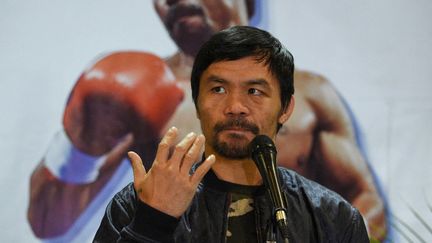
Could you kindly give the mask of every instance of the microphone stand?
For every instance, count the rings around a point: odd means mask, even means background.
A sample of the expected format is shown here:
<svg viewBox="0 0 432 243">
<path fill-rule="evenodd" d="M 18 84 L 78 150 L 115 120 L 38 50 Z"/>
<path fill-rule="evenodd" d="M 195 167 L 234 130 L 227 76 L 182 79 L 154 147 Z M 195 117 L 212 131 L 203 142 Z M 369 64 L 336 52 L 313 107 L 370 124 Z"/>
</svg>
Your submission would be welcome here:
<svg viewBox="0 0 432 243">
<path fill-rule="evenodd" d="M 284 243 L 289 243 L 289 236 L 287 224 L 283 225 L 279 224 L 274 220 L 276 220 L 276 216 L 269 221 L 268 227 L 267 225 L 266 243 L 277 243 L 276 237 L 278 229 L 284 241 Z"/>
<path fill-rule="evenodd" d="M 276 239 L 277 231 L 279 231 L 281 236 L 284 241 L 284 243 L 289 243 L 289 231 L 286 214 L 286 209 L 284 208 L 275 208 L 273 211 L 272 217 L 269 223 L 267 230 L 267 236 L 266 243 L 277 243 Z"/>
<path fill-rule="evenodd" d="M 278 226 L 277 228 L 281 234 L 283 239 L 285 243 L 289 243 L 289 233 L 287 220 L 286 213 L 286 209 L 284 208 L 278 208 L 280 209 L 275 209 L 274 217 L 276 221 L 277 226 Z"/>
</svg>

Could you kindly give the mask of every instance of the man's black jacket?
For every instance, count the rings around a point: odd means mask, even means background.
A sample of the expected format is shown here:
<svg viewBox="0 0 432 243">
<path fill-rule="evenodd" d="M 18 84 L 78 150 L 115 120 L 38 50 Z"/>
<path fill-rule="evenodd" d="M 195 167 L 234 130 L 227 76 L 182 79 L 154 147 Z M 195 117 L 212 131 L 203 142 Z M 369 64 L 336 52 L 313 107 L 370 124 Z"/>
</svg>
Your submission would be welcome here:
<svg viewBox="0 0 432 243">
<path fill-rule="evenodd" d="M 230 198 L 229 188 L 234 184 L 222 181 L 217 178 L 213 171 L 209 171 L 200 185 L 194 198 L 189 208 L 180 219 L 169 216 L 141 202 L 137 198 L 132 183 L 116 194 L 108 206 L 100 226 L 94 238 L 94 242 L 179 242 L 183 243 L 208 242 L 225 242 Z M 363 219 L 357 210 L 337 194 L 287 169 L 279 168 L 282 190 L 287 200 L 287 212 L 290 238 L 288 242 L 369 242 Z M 256 228 L 258 238 L 265 242 L 267 236 L 266 232 L 269 224 L 272 212 L 271 200 L 264 188 L 254 196 Z M 278 242 L 283 242 L 279 237 Z"/>
</svg>

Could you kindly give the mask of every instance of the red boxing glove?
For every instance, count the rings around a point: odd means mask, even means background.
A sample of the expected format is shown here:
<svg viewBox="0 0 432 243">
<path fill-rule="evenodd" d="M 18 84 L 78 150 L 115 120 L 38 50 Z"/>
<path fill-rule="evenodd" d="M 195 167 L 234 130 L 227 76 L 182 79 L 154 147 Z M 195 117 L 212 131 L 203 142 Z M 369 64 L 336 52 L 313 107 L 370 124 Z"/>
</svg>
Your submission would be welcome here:
<svg viewBox="0 0 432 243">
<path fill-rule="evenodd" d="M 82 151 L 91 155 L 101 155 L 113 148 L 118 141 L 128 133 L 133 132 L 136 149 L 145 149 L 146 144 L 152 143 L 159 138 L 159 132 L 166 124 L 176 109 L 177 105 L 182 101 L 184 95 L 183 91 L 177 84 L 173 74 L 165 62 L 155 55 L 143 52 L 120 52 L 110 54 L 100 59 L 81 75 L 69 97 L 64 114 L 63 124 L 66 132 L 74 145 Z"/>
</svg>

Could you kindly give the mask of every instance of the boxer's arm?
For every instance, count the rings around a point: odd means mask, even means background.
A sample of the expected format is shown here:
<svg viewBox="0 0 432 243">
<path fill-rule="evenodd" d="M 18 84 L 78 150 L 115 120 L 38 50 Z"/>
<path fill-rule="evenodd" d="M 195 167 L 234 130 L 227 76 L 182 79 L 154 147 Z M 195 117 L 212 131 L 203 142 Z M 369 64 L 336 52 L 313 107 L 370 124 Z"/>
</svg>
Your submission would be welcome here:
<svg viewBox="0 0 432 243">
<path fill-rule="evenodd" d="M 70 143 L 65 143 L 67 148 L 54 146 L 50 152 L 37 167 L 31 176 L 30 201 L 28 212 L 28 218 L 33 230 L 38 237 L 46 238 L 60 235 L 66 232 L 111 177 L 124 157 L 125 153 L 133 142 L 133 147 L 146 157 L 144 161 L 148 162 L 147 157 L 154 153 L 160 129 L 165 125 L 183 98 L 183 91 L 176 85 L 175 78 L 163 60 L 153 54 L 142 52 L 116 52 L 103 57 L 86 69 L 76 83 L 67 101 L 63 118 L 63 126 Z M 99 161 L 102 156 L 107 158 Z M 133 137 L 126 135 L 132 133 Z"/>
<path fill-rule="evenodd" d="M 38 238 L 47 238 L 57 236 L 66 232 L 97 194 L 109 179 L 117 167 L 124 157 L 131 144 L 133 139 L 131 135 L 127 136 L 107 154 L 97 157 L 87 155 L 77 150 L 70 142 L 64 133 L 60 132 L 54 138 L 44 158 L 31 175 L 30 186 L 30 199 L 28 211 L 28 219 L 33 231 Z M 87 162 L 86 166 L 81 165 L 83 161 Z"/>
<path fill-rule="evenodd" d="M 353 204 L 363 215 L 368 226 L 369 232 L 372 236 L 378 236 L 382 237 L 385 232 L 385 223 L 384 204 L 375 187 L 370 172 L 367 167 L 362 156 L 353 142 L 343 136 L 326 131 L 320 133 L 318 136 L 317 146 L 319 151 L 315 151 L 320 155 L 317 155 L 317 170 L 322 172 L 317 177 L 319 182 L 341 194 L 345 198 Z"/>
<path fill-rule="evenodd" d="M 336 191 L 353 204 L 360 211 L 368 225 L 369 232 L 372 236 L 381 238 L 385 232 L 386 227 L 383 200 L 379 195 L 376 188 L 370 171 L 367 164 L 356 143 L 354 132 L 350 118 L 338 94 L 328 81 L 321 77 L 317 76 L 313 76 L 310 80 L 309 84 L 307 88 L 309 95 L 307 96 L 317 114 L 318 120 L 318 125 L 314 147 L 313 156 L 316 161 L 316 171 L 321 171 L 317 174 L 318 182 Z"/>
</svg>

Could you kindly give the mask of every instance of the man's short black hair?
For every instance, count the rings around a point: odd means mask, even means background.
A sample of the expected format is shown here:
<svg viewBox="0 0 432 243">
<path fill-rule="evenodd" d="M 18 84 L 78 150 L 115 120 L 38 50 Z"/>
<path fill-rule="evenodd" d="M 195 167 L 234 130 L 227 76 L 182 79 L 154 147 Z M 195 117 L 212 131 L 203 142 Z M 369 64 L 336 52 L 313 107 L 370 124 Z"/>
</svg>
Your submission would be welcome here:
<svg viewBox="0 0 432 243">
<path fill-rule="evenodd" d="M 293 82 L 294 66 L 293 57 L 289 51 L 281 44 L 279 40 L 266 31 L 254 27 L 246 26 L 234 26 L 219 32 L 212 36 L 200 49 L 195 59 L 192 71 L 191 78 L 192 97 L 197 108 L 197 100 L 199 93 L 200 78 L 203 72 L 213 63 L 221 61 L 237 60 L 242 58 L 251 56 L 256 58 L 257 62 L 263 62 L 268 68 L 271 74 L 279 80 L 281 95 L 281 105 L 284 110 L 287 107 L 291 97 L 294 93 L 294 86 Z"/>
</svg>

